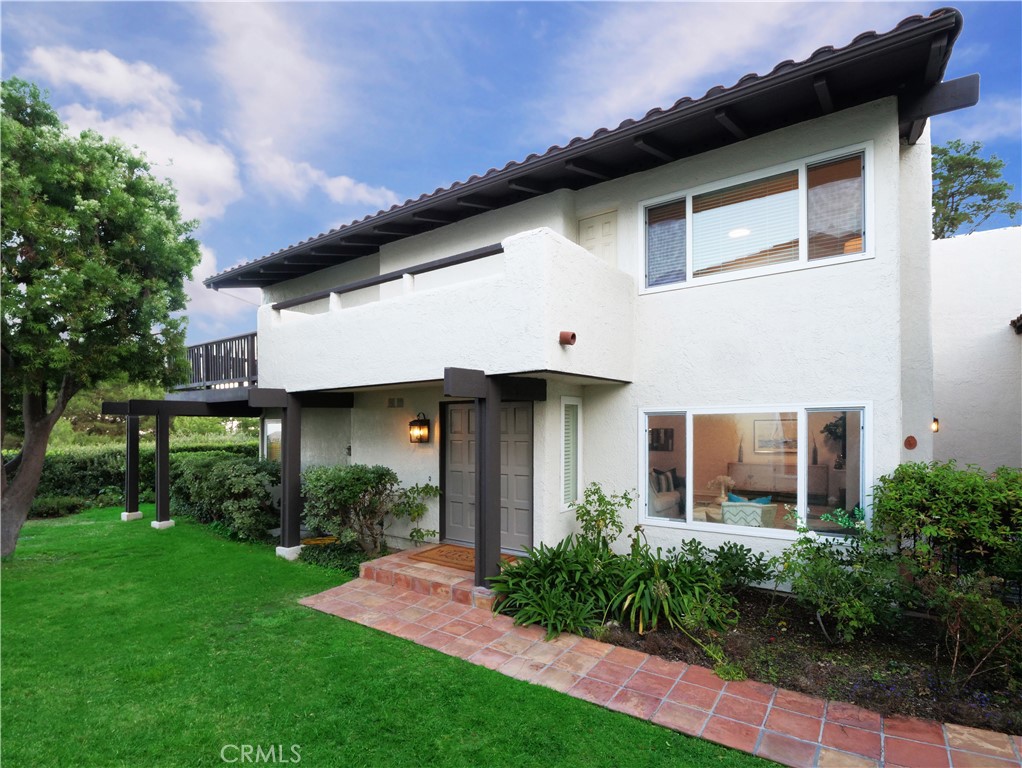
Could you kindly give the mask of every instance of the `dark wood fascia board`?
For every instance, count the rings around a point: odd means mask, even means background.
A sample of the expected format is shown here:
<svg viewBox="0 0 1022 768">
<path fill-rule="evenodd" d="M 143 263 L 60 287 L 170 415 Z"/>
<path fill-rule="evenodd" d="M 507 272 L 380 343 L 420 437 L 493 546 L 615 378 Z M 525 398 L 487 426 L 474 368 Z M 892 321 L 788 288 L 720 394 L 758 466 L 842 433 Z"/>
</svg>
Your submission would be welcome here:
<svg viewBox="0 0 1022 768">
<path fill-rule="evenodd" d="M 482 370 L 447 367 L 444 369 L 443 388 L 444 397 L 467 398 L 477 399 L 486 397 L 488 389 L 486 373 Z"/>
<path fill-rule="evenodd" d="M 539 378 L 529 378 L 499 375 L 493 377 L 499 384 L 502 400 L 507 401 L 527 401 L 542 402 L 547 400 L 547 380 Z"/>
<path fill-rule="evenodd" d="M 102 403 L 102 413 L 113 415 L 142 416 L 190 416 L 239 417 L 260 416 L 261 410 L 250 407 L 245 401 L 210 402 L 183 400 L 131 400 L 126 402 L 114 403 Z"/>
</svg>

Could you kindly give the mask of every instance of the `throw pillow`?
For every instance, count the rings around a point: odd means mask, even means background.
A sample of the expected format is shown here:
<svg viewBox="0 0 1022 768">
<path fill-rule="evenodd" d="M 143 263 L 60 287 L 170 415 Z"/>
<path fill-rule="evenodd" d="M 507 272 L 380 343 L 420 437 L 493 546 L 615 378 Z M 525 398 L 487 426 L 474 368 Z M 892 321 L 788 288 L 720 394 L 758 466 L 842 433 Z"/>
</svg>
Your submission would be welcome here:
<svg viewBox="0 0 1022 768">
<path fill-rule="evenodd" d="M 754 503 L 764 505 L 771 503 L 773 496 L 766 496 L 750 500 Z"/>
<path fill-rule="evenodd" d="M 727 493 L 727 498 L 729 502 L 734 502 L 738 503 L 743 502 L 748 502 L 749 500 L 747 498 L 739 496 L 733 493 Z"/>
</svg>

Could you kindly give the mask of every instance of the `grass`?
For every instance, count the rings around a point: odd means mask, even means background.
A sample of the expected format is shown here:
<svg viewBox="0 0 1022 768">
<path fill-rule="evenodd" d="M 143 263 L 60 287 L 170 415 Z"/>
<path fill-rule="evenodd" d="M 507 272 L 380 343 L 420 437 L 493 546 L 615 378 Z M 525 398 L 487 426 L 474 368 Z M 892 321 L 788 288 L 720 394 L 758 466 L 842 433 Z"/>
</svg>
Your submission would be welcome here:
<svg viewBox="0 0 1022 768">
<path fill-rule="evenodd" d="M 241 744 L 276 749 L 276 761 L 313 766 L 701 766 L 764 766 L 764 761 L 627 717 L 297 605 L 296 599 L 334 586 L 345 578 L 332 571 L 275 557 L 272 548 L 227 541 L 184 519 L 170 530 L 156 532 L 145 522 L 121 523 L 118 509 L 107 508 L 61 519 L 26 523 L 15 556 L 2 564 L 2 739 L 0 758 L 4 766 L 223 766 L 222 756 L 239 763 Z"/>
</svg>

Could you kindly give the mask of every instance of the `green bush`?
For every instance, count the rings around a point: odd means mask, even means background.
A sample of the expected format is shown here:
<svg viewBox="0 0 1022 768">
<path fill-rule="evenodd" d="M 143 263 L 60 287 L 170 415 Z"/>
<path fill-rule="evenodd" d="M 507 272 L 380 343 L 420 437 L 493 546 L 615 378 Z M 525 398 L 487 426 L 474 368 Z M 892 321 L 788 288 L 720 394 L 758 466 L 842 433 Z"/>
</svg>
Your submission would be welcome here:
<svg viewBox="0 0 1022 768">
<path fill-rule="evenodd" d="M 298 557 L 299 561 L 323 567 L 341 571 L 353 577 L 358 577 L 360 564 L 372 559 L 376 556 L 364 552 L 358 547 L 354 548 L 349 544 L 338 542 L 331 543 L 310 545 L 303 546 Z"/>
<path fill-rule="evenodd" d="M 629 555 L 623 558 L 624 580 L 610 604 L 610 609 L 618 618 L 640 634 L 656 630 L 662 619 L 672 628 L 685 630 L 690 633 L 694 630 L 723 630 L 737 622 L 733 596 L 724 593 L 716 573 L 703 561 L 669 553 L 666 558 L 660 548 L 653 551 L 646 541 L 642 526 L 636 526 Z"/>
<path fill-rule="evenodd" d="M 922 580 L 921 589 L 930 596 L 930 607 L 943 623 L 945 640 L 943 650 L 949 658 L 952 683 L 963 686 L 979 675 L 992 676 L 1004 681 L 1010 688 L 1017 689 L 1022 680 L 1022 610 L 1016 605 L 1008 605 L 997 596 L 1001 580 L 979 573 L 955 577 L 948 575 L 929 574 Z"/>
<path fill-rule="evenodd" d="M 849 642 L 879 626 L 890 626 L 897 620 L 908 598 L 907 586 L 899 561 L 892 552 L 884 535 L 865 526 L 863 510 L 857 508 L 851 516 L 838 512 L 822 516 L 857 531 L 856 535 L 844 537 L 819 536 L 804 528 L 798 529 L 798 539 L 781 554 L 778 578 L 789 583 L 795 599 L 815 612 L 822 631 L 832 642 Z M 826 626 L 832 624 L 833 638 Z"/>
<path fill-rule="evenodd" d="M 37 496 L 74 496 L 116 504 L 123 499 L 126 461 L 124 446 L 95 445 L 62 448 L 47 451 Z M 219 450 L 232 455 L 254 457 L 258 456 L 258 442 L 207 441 L 201 442 L 185 442 L 172 444 L 170 451 L 172 465 L 175 456 L 196 452 Z M 142 443 L 139 448 L 140 499 L 144 501 L 154 501 L 155 461 L 155 445 Z M 16 451 L 3 451 L 3 459 L 6 463 L 15 457 Z"/>
<path fill-rule="evenodd" d="M 280 483 L 280 466 L 275 462 L 237 456 L 221 450 L 201 453 L 186 453 L 172 457 L 170 493 L 172 513 L 192 516 L 201 523 L 221 526 L 233 537 L 246 540 L 266 540 L 267 531 L 279 525 L 279 513 L 272 501 L 272 486 Z"/>
<path fill-rule="evenodd" d="M 584 489 L 582 500 L 571 503 L 570 508 L 573 512 L 580 528 L 580 537 L 593 544 L 607 550 L 623 532 L 623 524 L 621 520 L 621 510 L 630 508 L 634 500 L 627 491 L 619 495 L 615 494 L 607 495 L 599 484 L 592 483 Z"/>
<path fill-rule="evenodd" d="M 911 463 L 898 466 L 892 474 L 881 477 L 874 489 L 874 522 L 881 530 L 896 537 L 901 544 L 909 564 L 918 572 L 937 571 L 959 575 L 973 573 L 982 568 L 990 575 L 1017 582 L 1022 574 L 1022 470 L 1004 467 L 990 477 L 976 467 L 960 468 L 952 461 L 945 463 Z"/>
<path fill-rule="evenodd" d="M 494 610 L 513 616 L 517 625 L 538 624 L 546 629 L 548 640 L 563 632 L 580 633 L 602 624 L 605 614 L 623 579 L 619 557 L 602 548 L 600 544 L 585 538 L 570 536 L 553 546 L 541 545 L 526 550 L 526 556 L 512 562 L 502 561 L 500 573 L 488 581 L 496 597 Z"/>
<path fill-rule="evenodd" d="M 81 513 L 90 505 L 91 500 L 83 497 L 67 496 L 37 496 L 32 504 L 29 515 L 30 519 L 56 518 Z"/>
<path fill-rule="evenodd" d="M 439 496 L 439 488 L 426 484 L 401 489 L 397 474 L 386 466 L 354 464 L 346 466 L 311 467 L 302 474 L 302 491 L 305 498 L 305 523 L 311 529 L 335 536 L 342 540 L 353 539 L 367 552 L 378 553 L 384 542 L 388 516 L 392 519 L 408 518 L 413 524 L 419 521 L 428 509 L 425 499 Z M 419 542 L 436 533 L 413 527 L 411 538 Z"/>
</svg>

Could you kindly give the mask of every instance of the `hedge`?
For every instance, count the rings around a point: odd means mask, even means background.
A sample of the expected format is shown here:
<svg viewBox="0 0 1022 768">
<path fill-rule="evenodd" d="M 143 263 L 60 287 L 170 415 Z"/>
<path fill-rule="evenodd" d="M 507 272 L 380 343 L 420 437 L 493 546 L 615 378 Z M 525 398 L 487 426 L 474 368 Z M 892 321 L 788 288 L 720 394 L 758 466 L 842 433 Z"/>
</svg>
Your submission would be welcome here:
<svg viewBox="0 0 1022 768">
<path fill-rule="evenodd" d="M 89 499 L 123 499 L 126 463 L 124 446 L 78 446 L 47 451 L 37 497 L 81 497 Z M 235 442 L 205 441 L 174 444 L 170 447 L 171 464 L 177 455 L 199 452 L 217 451 L 236 456 L 253 458 L 258 456 L 258 441 Z M 154 501 L 155 445 L 141 444 L 139 450 L 140 501 Z M 17 451 L 3 451 L 3 459 L 5 463 L 15 457 Z"/>
</svg>

